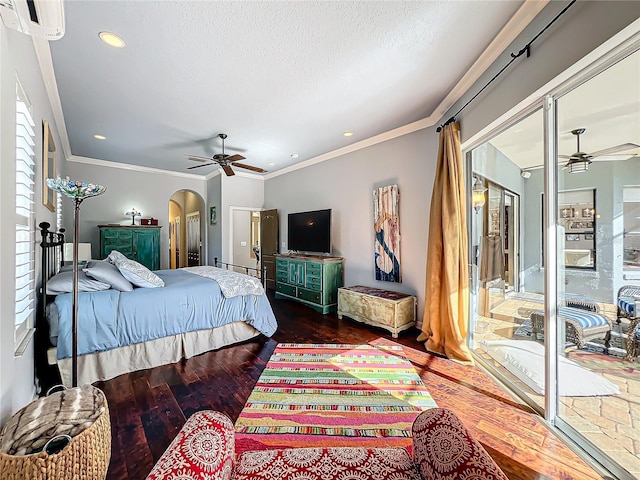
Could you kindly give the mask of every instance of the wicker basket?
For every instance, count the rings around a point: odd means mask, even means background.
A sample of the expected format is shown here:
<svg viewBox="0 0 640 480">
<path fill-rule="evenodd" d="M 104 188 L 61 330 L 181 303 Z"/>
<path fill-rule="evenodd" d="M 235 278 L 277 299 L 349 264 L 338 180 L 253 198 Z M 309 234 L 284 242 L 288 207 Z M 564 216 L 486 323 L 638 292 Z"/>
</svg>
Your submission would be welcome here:
<svg viewBox="0 0 640 480">
<path fill-rule="evenodd" d="M 5 480 L 102 480 L 106 478 L 111 452 L 111 431 L 108 407 L 105 400 L 103 410 L 94 423 L 76 436 L 59 452 L 49 455 L 44 451 L 27 455 L 11 455 L 0 452 L 0 479 Z"/>
</svg>

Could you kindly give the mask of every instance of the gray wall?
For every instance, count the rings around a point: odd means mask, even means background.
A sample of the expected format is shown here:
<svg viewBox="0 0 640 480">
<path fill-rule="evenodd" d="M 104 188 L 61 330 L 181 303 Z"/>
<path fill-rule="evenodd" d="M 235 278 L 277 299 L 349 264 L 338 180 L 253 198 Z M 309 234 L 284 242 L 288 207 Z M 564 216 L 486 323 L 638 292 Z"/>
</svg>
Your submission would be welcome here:
<svg viewBox="0 0 640 480">
<path fill-rule="evenodd" d="M 287 213 L 332 208 L 332 233 L 333 255 L 345 257 L 344 285 L 365 285 L 394 290 L 418 296 L 419 318 L 423 316 L 428 223 L 438 144 L 435 129 L 426 129 L 400 137 L 296 171 L 267 180 L 265 184 L 265 208 L 278 208 L 280 221 L 280 240 L 287 242 Z M 399 216 L 402 284 L 375 281 L 373 257 L 374 247 L 373 210 L 373 189 L 390 184 L 398 184 L 400 212 Z M 279 250 L 286 252 L 286 245 Z"/>
<path fill-rule="evenodd" d="M 521 101 L 561 73 L 624 28 L 640 17 L 640 1 L 578 1 L 548 30 L 532 45 L 530 58 L 524 55 L 519 58 L 457 117 L 461 125 L 461 137 L 463 142 L 471 137 Z M 500 70 L 511 60 L 510 53 L 516 53 L 535 37 L 569 2 L 563 1 L 555 1 L 549 3 L 524 31 L 469 90 L 443 117 L 443 121 L 449 118 L 474 95 Z"/>
<path fill-rule="evenodd" d="M 52 132 L 60 156 L 62 156 L 61 143 L 56 129 L 34 50 L 31 37 L 6 29 L 0 21 L 0 103 L 2 107 L 0 115 L 0 198 L 0 221 L 6 231 L 0 237 L 0 343 L 0 425 L 9 416 L 32 400 L 36 392 L 34 376 L 34 343 L 32 339 L 23 355 L 14 358 L 15 264 L 15 161 L 16 77 L 19 79 L 32 106 L 32 115 L 35 122 L 36 143 L 35 148 L 35 195 L 34 199 L 35 215 L 33 219 L 34 228 L 44 220 L 55 226 L 55 214 L 42 206 L 42 123 L 45 119 L 51 124 Z M 36 247 L 35 263 L 36 285 L 40 284 L 40 248 Z M 64 165 L 58 165 L 58 172 L 64 172 Z M 36 230 L 36 243 L 40 240 Z"/>
<path fill-rule="evenodd" d="M 74 179 L 102 184 L 108 188 L 104 195 L 85 200 L 81 205 L 80 211 L 79 234 L 79 242 L 91 242 L 93 255 L 98 257 L 100 240 L 98 225 L 111 223 L 122 224 L 130 224 L 132 219 L 123 213 L 133 207 L 141 211 L 144 218 L 151 217 L 159 219 L 159 225 L 164 226 L 161 230 L 161 250 L 160 269 L 169 268 L 168 251 L 169 247 L 168 230 L 169 201 L 175 192 L 181 190 L 190 190 L 206 198 L 206 181 L 198 179 L 158 173 L 142 172 L 74 162 L 67 162 L 67 175 Z M 64 224 L 69 232 L 73 232 L 73 206 L 70 200 L 65 199 Z"/>
</svg>

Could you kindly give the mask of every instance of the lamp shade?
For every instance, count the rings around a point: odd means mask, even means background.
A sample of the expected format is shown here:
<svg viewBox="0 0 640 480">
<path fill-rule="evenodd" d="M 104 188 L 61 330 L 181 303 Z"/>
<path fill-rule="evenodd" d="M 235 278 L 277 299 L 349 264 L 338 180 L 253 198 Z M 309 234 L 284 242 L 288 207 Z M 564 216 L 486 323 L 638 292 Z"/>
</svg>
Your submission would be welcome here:
<svg viewBox="0 0 640 480">
<path fill-rule="evenodd" d="M 91 248 L 91 243 L 78 243 L 78 263 L 82 262 L 87 261 L 92 259 Z M 64 243 L 64 257 L 65 261 L 74 261 L 73 256 L 73 243 Z"/>
</svg>

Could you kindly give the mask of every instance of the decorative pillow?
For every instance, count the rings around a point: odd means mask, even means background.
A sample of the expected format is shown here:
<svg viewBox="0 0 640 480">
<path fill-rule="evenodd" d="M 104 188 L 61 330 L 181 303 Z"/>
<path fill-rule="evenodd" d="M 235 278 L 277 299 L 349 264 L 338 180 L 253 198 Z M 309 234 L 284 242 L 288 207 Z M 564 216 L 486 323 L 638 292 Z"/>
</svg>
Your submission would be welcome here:
<svg viewBox="0 0 640 480">
<path fill-rule="evenodd" d="M 68 271 L 59 273 L 47 281 L 46 292 L 49 295 L 56 295 L 64 293 L 71 293 L 73 290 L 73 271 Z M 78 270 L 78 292 L 89 292 L 107 290 L 111 288 L 110 284 L 89 278 L 82 270 Z"/>
<path fill-rule="evenodd" d="M 116 250 L 112 250 L 109 254 L 105 260 L 106 261 L 111 264 L 116 265 L 119 260 L 126 260 L 129 258 L 120 252 Z"/>
<path fill-rule="evenodd" d="M 125 292 L 132 291 L 134 286 L 121 274 L 117 267 L 106 261 L 89 261 L 82 270 L 88 276 L 94 279 L 111 285 L 111 287 L 117 290 Z"/>
<path fill-rule="evenodd" d="M 145 288 L 164 287 L 164 281 L 145 266 L 133 260 L 125 258 L 124 260 L 118 259 L 115 265 L 123 276 L 134 285 Z"/>
</svg>

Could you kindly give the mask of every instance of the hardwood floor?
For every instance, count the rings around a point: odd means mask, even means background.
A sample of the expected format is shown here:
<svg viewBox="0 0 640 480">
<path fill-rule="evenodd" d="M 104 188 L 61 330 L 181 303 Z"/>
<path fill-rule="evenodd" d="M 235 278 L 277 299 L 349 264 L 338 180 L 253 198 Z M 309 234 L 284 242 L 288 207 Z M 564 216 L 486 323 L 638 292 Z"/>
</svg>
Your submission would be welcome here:
<svg viewBox="0 0 640 480">
<path fill-rule="evenodd" d="M 377 344 L 394 341 L 386 331 L 363 325 L 348 319 L 339 320 L 333 315 L 321 315 L 302 305 L 286 300 L 276 300 L 270 294 L 270 300 L 279 323 L 279 329 L 271 339 L 260 337 L 252 341 L 204 354 L 178 363 L 123 375 L 109 381 L 96 383 L 106 394 L 110 410 L 112 434 L 112 456 L 107 478 L 111 480 L 128 479 L 144 479 L 189 416 L 198 410 L 209 409 L 222 411 L 235 421 L 278 342 L 312 343 Z M 415 341 L 416 331 L 403 332 L 395 341 L 407 347 L 405 351 L 438 405 L 453 409 L 511 479 L 597 479 L 602 478 L 556 437 L 529 408 L 515 401 L 478 368 L 460 365 L 426 353 L 421 343 Z"/>
</svg>

